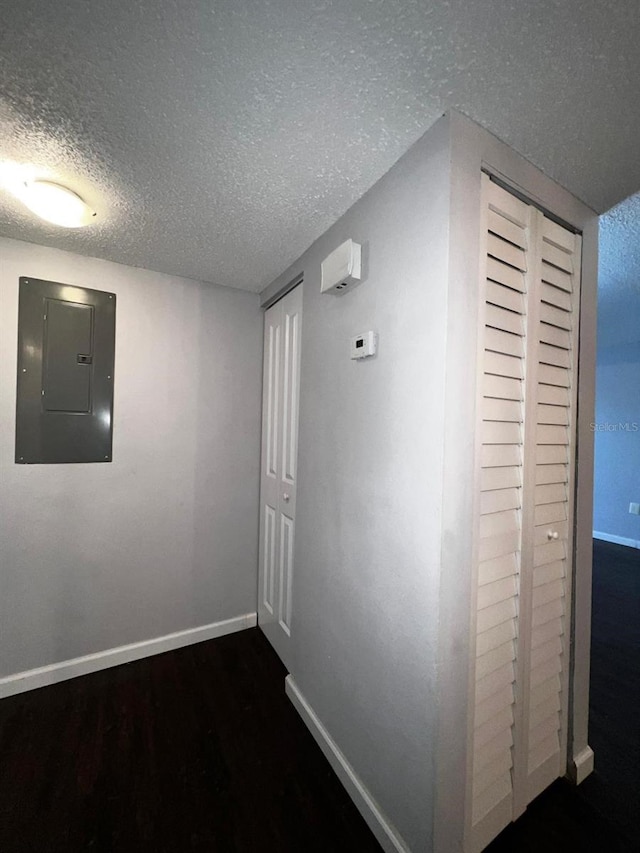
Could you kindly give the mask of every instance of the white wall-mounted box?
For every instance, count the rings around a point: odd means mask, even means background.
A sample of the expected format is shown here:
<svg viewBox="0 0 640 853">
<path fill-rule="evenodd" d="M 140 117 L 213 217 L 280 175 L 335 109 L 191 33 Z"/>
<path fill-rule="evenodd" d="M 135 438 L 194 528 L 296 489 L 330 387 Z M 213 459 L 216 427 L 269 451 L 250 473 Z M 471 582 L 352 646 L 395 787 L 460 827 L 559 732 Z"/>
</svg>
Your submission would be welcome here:
<svg viewBox="0 0 640 853">
<path fill-rule="evenodd" d="M 341 293 L 351 285 L 361 280 L 361 245 L 349 239 L 332 252 L 321 264 L 321 292 L 331 292 L 337 294 Z"/>
</svg>

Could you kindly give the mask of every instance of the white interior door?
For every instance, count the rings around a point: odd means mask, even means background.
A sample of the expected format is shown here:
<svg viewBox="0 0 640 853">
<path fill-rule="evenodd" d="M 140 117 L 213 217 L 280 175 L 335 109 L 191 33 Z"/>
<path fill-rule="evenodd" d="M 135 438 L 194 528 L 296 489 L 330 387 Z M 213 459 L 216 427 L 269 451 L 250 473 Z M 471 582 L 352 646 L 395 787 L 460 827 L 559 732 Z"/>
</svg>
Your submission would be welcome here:
<svg viewBox="0 0 640 853">
<path fill-rule="evenodd" d="M 258 610 L 259 625 L 286 666 L 290 668 L 290 650 L 294 545 L 297 481 L 297 460 L 301 324 L 302 314 L 302 285 L 298 285 L 265 312 L 264 332 L 263 396 L 260 513 L 260 536 Z"/>
</svg>

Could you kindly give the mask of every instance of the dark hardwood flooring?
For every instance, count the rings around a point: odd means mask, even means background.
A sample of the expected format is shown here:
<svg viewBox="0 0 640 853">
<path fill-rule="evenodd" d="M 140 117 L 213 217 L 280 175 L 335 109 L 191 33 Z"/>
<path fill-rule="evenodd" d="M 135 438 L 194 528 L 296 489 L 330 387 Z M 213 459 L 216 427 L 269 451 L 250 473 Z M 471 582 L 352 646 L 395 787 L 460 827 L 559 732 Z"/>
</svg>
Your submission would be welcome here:
<svg viewBox="0 0 640 853">
<path fill-rule="evenodd" d="M 260 631 L 253 629 L 2 700 L 0 704 L 0 852 L 9 853 L 63 853 L 87 850 L 103 853 L 223 853 L 360 851 L 378 853 L 380 848 L 283 691 L 285 671 Z"/>
<path fill-rule="evenodd" d="M 284 669 L 260 632 L 254 629 L 0 701 L 0 852 L 5 853 L 129 853 L 269 853 L 380 853 L 380 848 L 283 692 Z M 639 853 L 640 841 L 640 552 L 596 541 L 595 553 L 590 742 L 596 753 L 596 772 L 576 789 L 561 779 L 540 797 L 488 847 L 488 853 Z"/>
</svg>

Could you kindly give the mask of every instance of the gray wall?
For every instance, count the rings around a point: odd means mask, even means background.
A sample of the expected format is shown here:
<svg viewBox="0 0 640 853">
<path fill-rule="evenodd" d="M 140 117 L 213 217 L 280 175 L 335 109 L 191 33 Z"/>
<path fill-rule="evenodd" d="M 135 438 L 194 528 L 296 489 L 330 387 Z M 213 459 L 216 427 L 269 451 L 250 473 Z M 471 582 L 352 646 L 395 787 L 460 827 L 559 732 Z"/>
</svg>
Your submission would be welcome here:
<svg viewBox="0 0 640 853">
<path fill-rule="evenodd" d="M 434 669 L 440 554 L 440 505 L 442 478 L 445 317 L 449 181 L 448 120 L 442 119 L 390 172 L 301 257 L 268 291 L 273 292 L 299 270 L 304 270 L 298 498 L 293 596 L 293 674 L 297 685 L 370 792 L 412 850 L 430 849 L 433 794 Z M 320 262 L 348 237 L 365 247 L 365 282 L 342 296 L 320 294 Z M 379 332 L 379 353 L 375 359 L 359 362 L 349 360 L 349 337 L 371 329 Z"/>
<path fill-rule="evenodd" d="M 257 296 L 8 240 L 0 240 L 0 623 L 2 627 L 0 676 L 248 613 L 256 610 L 256 589 L 261 361 L 261 314 Z M 116 292 L 117 312 L 113 463 L 103 464 L 21 466 L 13 463 L 18 281 L 20 274 Z"/>
</svg>

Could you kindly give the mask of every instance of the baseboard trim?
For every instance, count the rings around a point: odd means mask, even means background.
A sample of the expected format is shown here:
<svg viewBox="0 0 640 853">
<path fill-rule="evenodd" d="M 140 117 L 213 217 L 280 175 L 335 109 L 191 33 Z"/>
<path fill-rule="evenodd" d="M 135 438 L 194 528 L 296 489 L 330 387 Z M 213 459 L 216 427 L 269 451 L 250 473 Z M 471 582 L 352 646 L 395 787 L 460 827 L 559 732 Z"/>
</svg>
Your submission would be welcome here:
<svg viewBox="0 0 640 853">
<path fill-rule="evenodd" d="M 257 622 L 257 613 L 250 613 L 195 628 L 176 632 L 160 637 L 126 645 L 14 674 L 0 679 L 0 698 L 6 697 L 101 670 L 208 640 L 256 626 Z"/>
<path fill-rule="evenodd" d="M 570 767 L 570 776 L 572 781 L 577 785 L 581 784 L 594 770 L 594 752 L 588 745 L 574 757 Z"/>
<path fill-rule="evenodd" d="M 387 853 L 411 853 L 397 831 L 384 815 L 374 799 L 345 757 L 300 691 L 291 675 L 287 675 L 285 682 L 285 689 L 287 695 L 307 726 L 344 787 L 383 849 Z"/>
<path fill-rule="evenodd" d="M 599 531 L 593 531 L 593 538 L 612 543 L 627 546 L 633 548 L 640 549 L 640 540 L 636 540 Z"/>
</svg>

